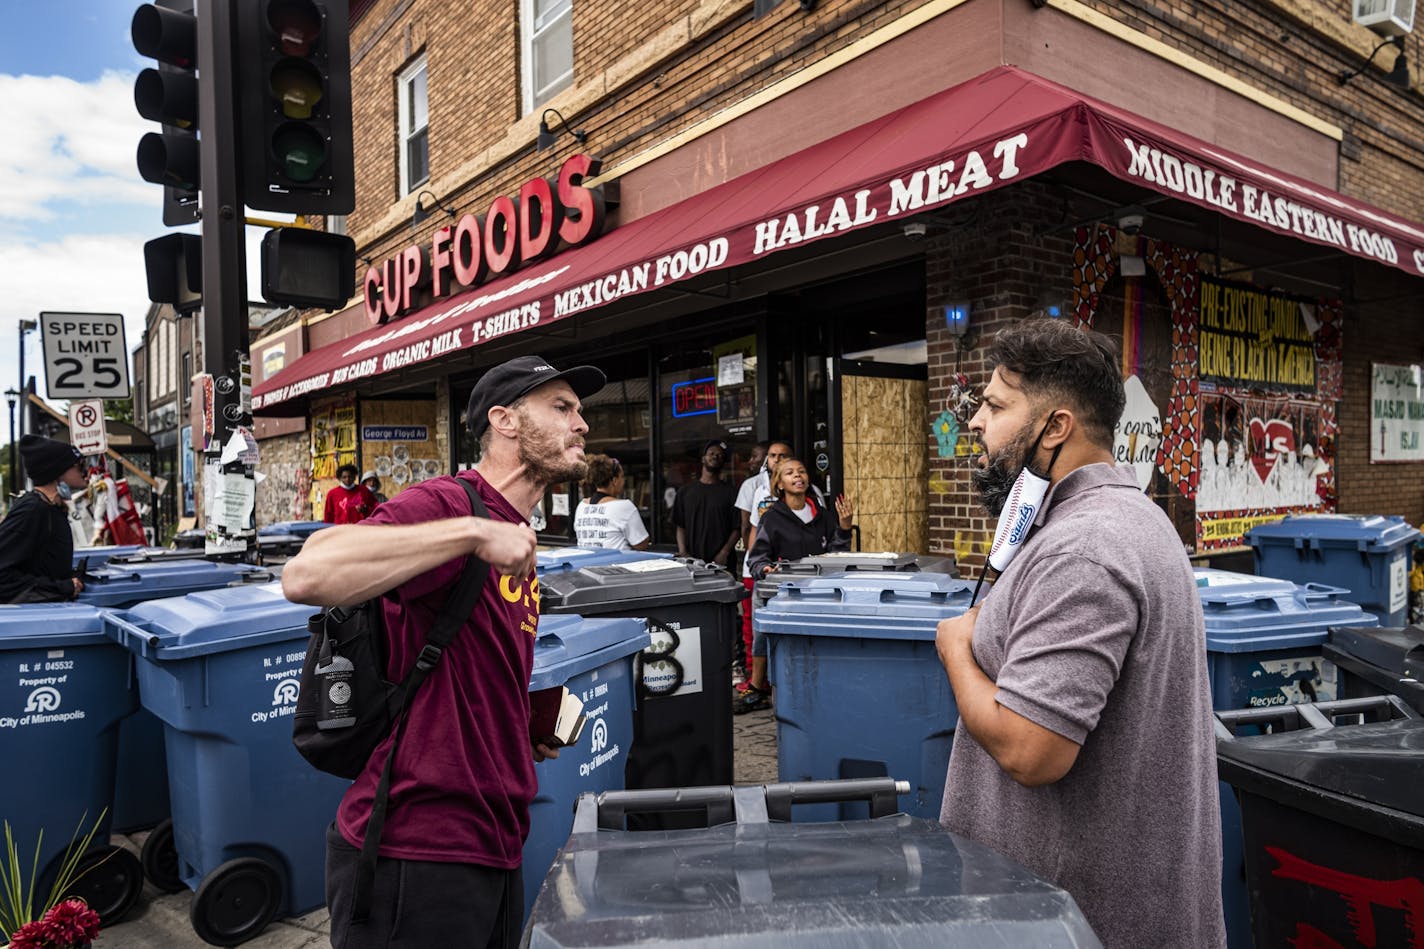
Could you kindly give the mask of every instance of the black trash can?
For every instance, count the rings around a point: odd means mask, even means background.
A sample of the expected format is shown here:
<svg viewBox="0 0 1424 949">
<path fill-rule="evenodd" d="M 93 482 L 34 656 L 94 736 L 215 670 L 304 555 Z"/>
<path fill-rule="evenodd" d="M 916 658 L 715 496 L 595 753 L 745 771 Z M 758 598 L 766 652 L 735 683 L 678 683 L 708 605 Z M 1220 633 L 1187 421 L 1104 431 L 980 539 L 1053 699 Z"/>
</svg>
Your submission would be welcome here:
<svg viewBox="0 0 1424 949">
<path fill-rule="evenodd" d="M 1335 664 L 1338 670 L 1338 695 L 1343 698 L 1388 694 L 1399 696 L 1416 711 L 1424 715 L 1424 628 L 1411 626 L 1399 628 L 1332 628 L 1329 632 L 1329 640 L 1323 648 L 1323 658 Z"/>
<path fill-rule="evenodd" d="M 1302 705 L 1218 712 L 1218 775 L 1233 786 L 1241 806 L 1245 862 L 1255 946 L 1418 946 L 1420 899 L 1424 884 L 1424 720 L 1395 695 Z M 1269 734 L 1247 734 L 1265 727 Z"/>
<path fill-rule="evenodd" d="M 737 787 L 715 787 L 583 795 L 578 802 L 572 833 L 539 892 L 522 943 L 530 949 L 582 946 L 714 946 L 743 949 L 821 949 L 825 947 L 1033 947 L 1037 949 L 1090 949 L 1101 946 L 1072 897 L 988 848 L 945 831 L 937 822 L 896 813 L 896 796 L 909 788 L 891 778 Z M 625 816 L 668 807 L 700 809 L 703 822 L 718 826 L 660 832 L 623 830 Z M 820 823 L 789 822 L 793 804 L 829 804 L 852 800 L 868 802 L 871 819 Z"/>
<path fill-rule="evenodd" d="M 653 643 L 640 657 L 633 743 L 628 759 L 626 775 L 628 788 L 661 788 L 732 783 L 731 637 L 741 634 L 736 605 L 748 595 L 739 580 L 720 567 L 687 560 L 645 559 L 586 567 L 571 571 L 547 571 L 541 578 L 541 612 L 590 617 L 639 617 L 646 618 Z"/>
</svg>

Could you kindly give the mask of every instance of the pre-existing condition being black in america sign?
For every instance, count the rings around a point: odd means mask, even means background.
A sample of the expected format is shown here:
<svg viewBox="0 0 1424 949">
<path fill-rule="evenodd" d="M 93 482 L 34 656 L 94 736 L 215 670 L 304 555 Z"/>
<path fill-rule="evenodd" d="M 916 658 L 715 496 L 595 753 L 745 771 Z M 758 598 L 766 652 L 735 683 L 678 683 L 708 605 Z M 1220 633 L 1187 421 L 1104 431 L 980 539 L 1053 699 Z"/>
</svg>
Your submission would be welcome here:
<svg viewBox="0 0 1424 949">
<path fill-rule="evenodd" d="M 1203 276 L 1200 282 L 1199 336 L 1199 379 L 1204 382 L 1239 388 L 1315 393 L 1317 386 L 1314 334 L 1302 311 L 1302 304 L 1310 305 L 1308 301 L 1242 284 L 1221 281 Z"/>
</svg>

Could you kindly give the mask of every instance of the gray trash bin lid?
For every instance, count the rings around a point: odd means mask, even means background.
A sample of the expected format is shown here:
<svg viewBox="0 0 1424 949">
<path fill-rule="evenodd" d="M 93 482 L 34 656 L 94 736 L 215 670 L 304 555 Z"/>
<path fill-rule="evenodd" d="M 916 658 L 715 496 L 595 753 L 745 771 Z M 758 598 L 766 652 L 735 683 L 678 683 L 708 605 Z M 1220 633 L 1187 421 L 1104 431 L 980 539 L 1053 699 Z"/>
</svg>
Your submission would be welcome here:
<svg viewBox="0 0 1424 949">
<path fill-rule="evenodd" d="M 746 598 L 746 592 L 740 580 L 721 568 L 696 561 L 652 558 L 590 567 L 564 572 L 549 571 L 540 577 L 540 609 L 550 612 L 598 612 L 699 602 L 734 603 Z"/>
<path fill-rule="evenodd" d="M 575 833 L 556 860 L 527 930 L 531 949 L 573 946 L 670 946 L 767 947 L 898 947 L 984 946 L 1086 949 L 1101 946 L 1071 895 L 987 848 L 946 831 L 935 822 L 902 814 L 874 820 L 822 823 L 729 824 L 702 830 Z"/>
</svg>

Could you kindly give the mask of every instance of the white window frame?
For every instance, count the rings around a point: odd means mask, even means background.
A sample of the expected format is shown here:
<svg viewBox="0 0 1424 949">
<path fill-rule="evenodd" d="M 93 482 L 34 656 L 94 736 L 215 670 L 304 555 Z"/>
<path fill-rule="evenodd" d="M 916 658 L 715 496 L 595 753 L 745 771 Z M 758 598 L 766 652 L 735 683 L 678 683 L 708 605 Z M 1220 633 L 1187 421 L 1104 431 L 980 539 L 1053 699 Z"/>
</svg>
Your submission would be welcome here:
<svg viewBox="0 0 1424 949">
<path fill-rule="evenodd" d="M 398 111 L 398 138 L 400 195 L 404 197 L 414 192 L 429 181 L 429 142 L 428 131 L 426 139 L 427 159 L 427 176 L 414 184 L 409 181 L 409 170 L 408 145 L 410 138 L 424 129 L 428 129 L 429 117 L 429 85 L 426 58 L 423 52 L 418 58 L 397 75 Z M 410 113 L 408 89 L 413 79 L 420 73 L 426 73 L 426 125 L 419 129 L 411 127 L 412 117 Z"/>
<path fill-rule="evenodd" d="M 534 11 L 534 0 L 521 0 L 520 31 L 521 42 L 522 104 L 523 114 L 528 114 L 559 91 L 571 84 L 574 73 L 573 68 L 550 83 L 551 91 L 540 100 L 534 87 L 534 52 L 536 40 L 566 17 L 572 19 L 573 0 L 568 0 L 568 7 L 540 28 L 535 22 Z"/>
</svg>

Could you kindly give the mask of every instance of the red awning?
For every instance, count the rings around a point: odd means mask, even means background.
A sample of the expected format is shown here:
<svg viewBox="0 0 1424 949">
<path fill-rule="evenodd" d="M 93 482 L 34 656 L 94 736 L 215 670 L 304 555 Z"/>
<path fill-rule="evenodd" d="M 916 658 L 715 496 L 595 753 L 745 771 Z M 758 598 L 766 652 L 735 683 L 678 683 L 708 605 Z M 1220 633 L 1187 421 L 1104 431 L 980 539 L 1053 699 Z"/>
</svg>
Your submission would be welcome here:
<svg viewBox="0 0 1424 949">
<path fill-rule="evenodd" d="M 1416 275 L 1424 274 L 1424 228 L 1410 222 L 1014 68 L 1004 66 L 678 203 L 499 280 L 430 305 L 414 314 L 305 355 L 254 390 L 253 407 L 259 410 L 319 390 L 419 363 L 716 269 L 740 265 L 790 247 L 935 208 L 1079 160 L 1097 164 L 1119 178 L 1285 235 L 1390 265 Z"/>
</svg>

